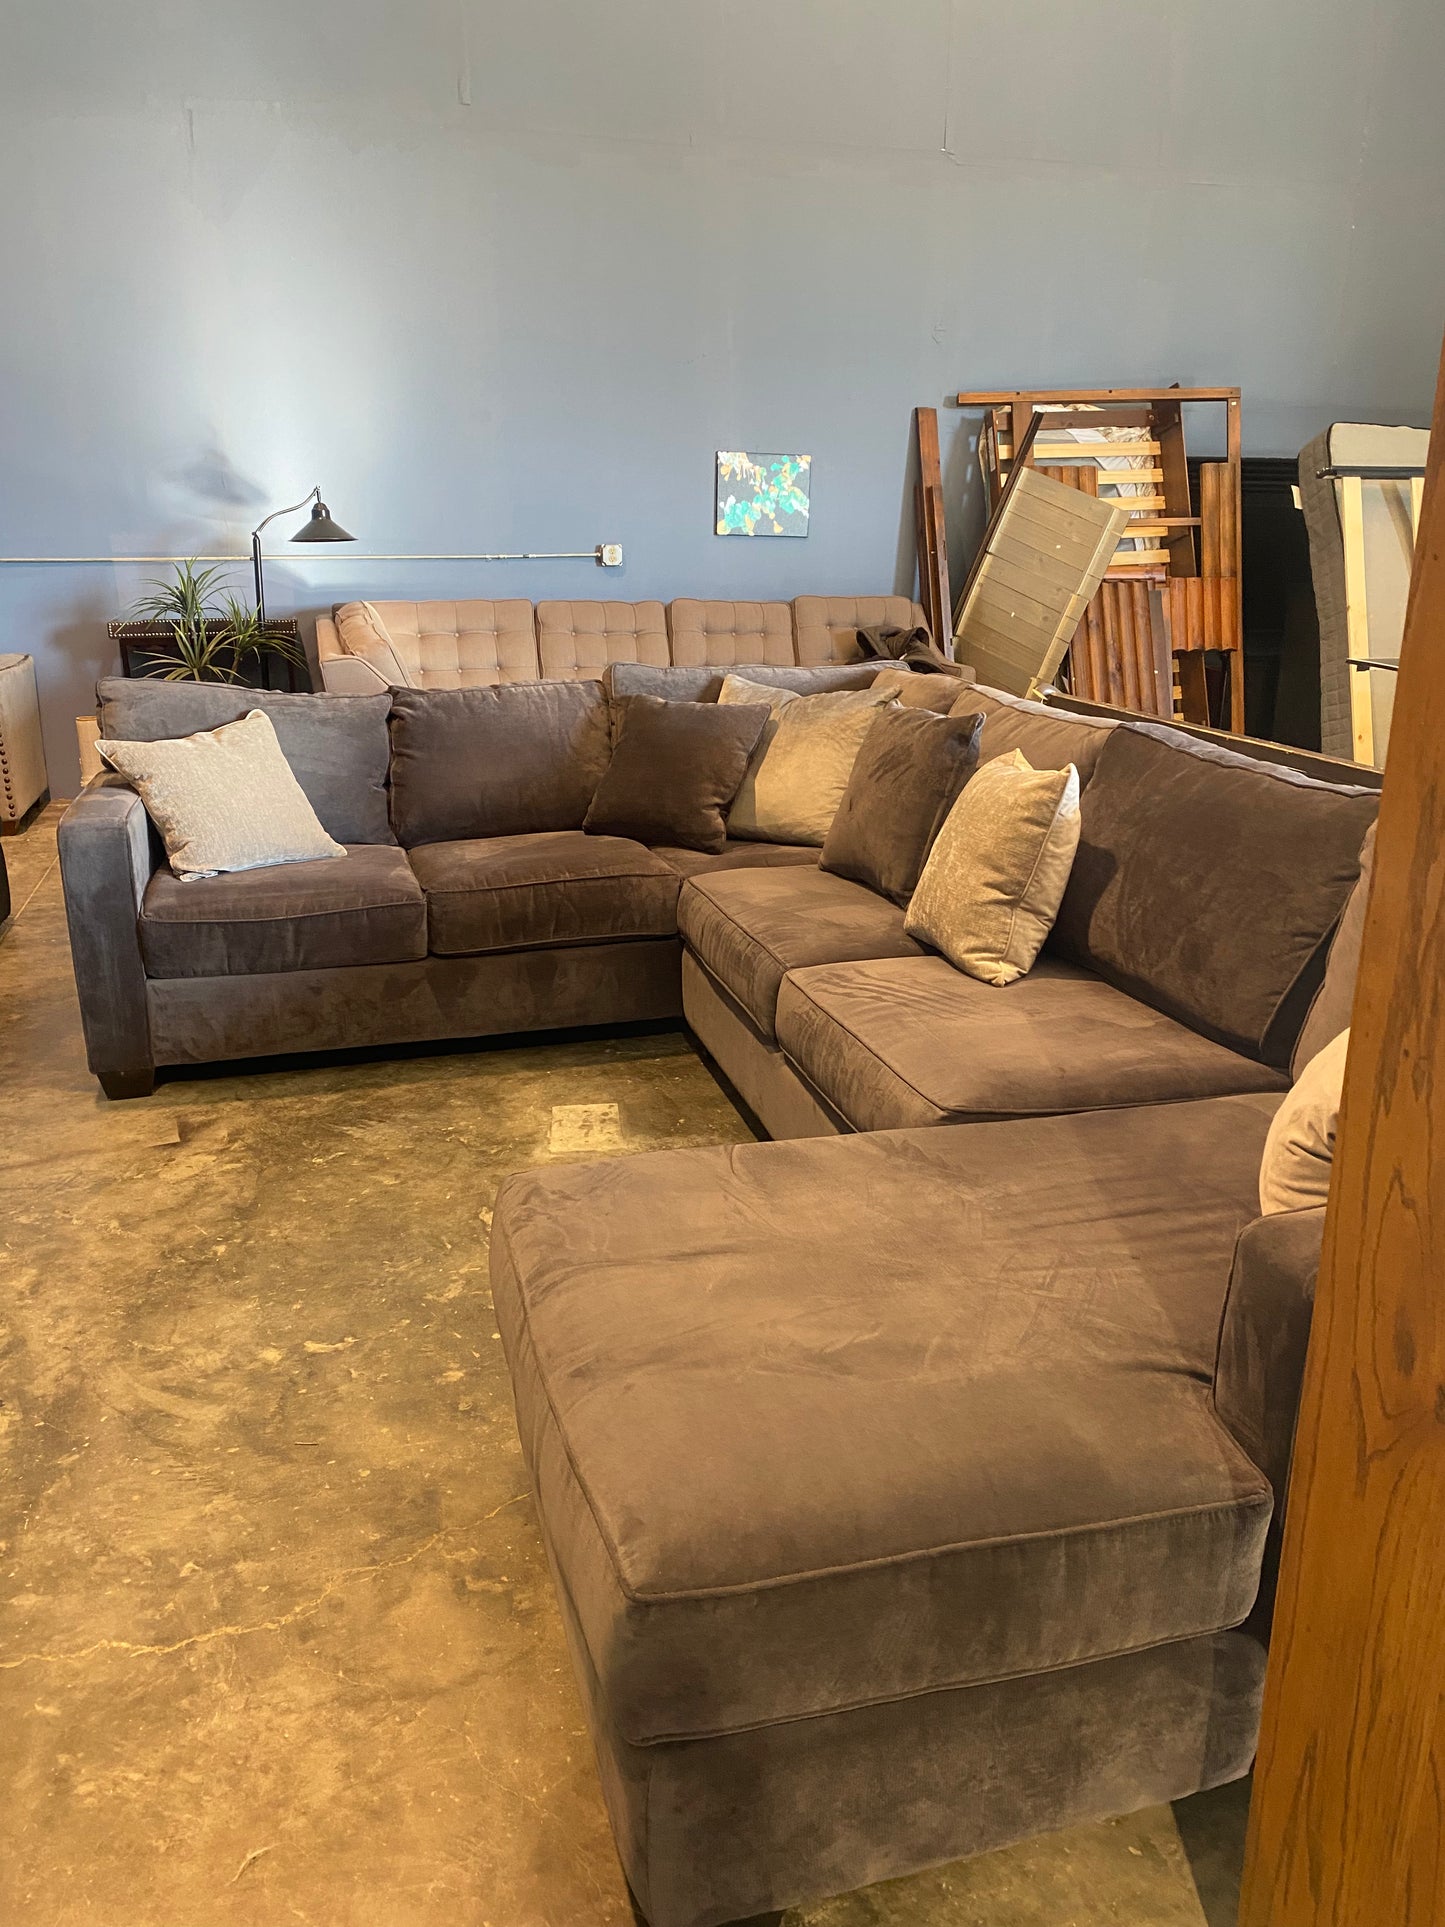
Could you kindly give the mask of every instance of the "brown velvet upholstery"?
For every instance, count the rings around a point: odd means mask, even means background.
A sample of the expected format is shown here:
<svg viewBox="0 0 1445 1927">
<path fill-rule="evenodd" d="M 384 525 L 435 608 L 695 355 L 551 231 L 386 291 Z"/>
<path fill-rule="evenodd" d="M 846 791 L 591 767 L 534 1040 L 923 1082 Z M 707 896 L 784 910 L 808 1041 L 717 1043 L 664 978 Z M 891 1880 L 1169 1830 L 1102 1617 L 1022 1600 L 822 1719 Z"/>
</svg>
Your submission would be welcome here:
<svg viewBox="0 0 1445 1927">
<path fill-rule="evenodd" d="M 1082 797 L 1082 842 L 1049 944 L 1054 953 L 1094 970 L 1116 986 L 1232 1048 L 1279 1066 L 1286 1065 L 1323 967 L 1324 946 L 1358 875 L 1361 841 L 1378 808 L 1378 792 L 1330 786 L 1208 745 L 1162 738 L 1124 724 L 1110 734 Z"/>
<path fill-rule="evenodd" d="M 206 978 L 151 979 L 145 986 L 152 1062 L 163 1065 L 206 1063 L 281 1053 L 495 1036 L 577 1026 L 606 1026 L 680 1016 L 680 946 L 676 937 L 495 952 L 464 957 L 427 956 L 409 963 Z"/>
<path fill-rule="evenodd" d="M 646 843 L 665 843 L 720 855 L 727 846 L 726 812 L 741 785 L 749 760 L 770 717 L 769 707 L 672 702 L 659 697 L 641 695 L 625 699 L 615 720 L 613 753 L 587 811 L 584 827 L 589 833 L 634 838 Z"/>
<path fill-rule="evenodd" d="M 820 853 L 815 846 L 758 843 L 750 840 L 729 839 L 721 851 L 710 853 L 663 844 L 652 845 L 654 852 L 685 878 L 738 868 L 784 867 L 798 865 L 816 866 Z"/>
<path fill-rule="evenodd" d="M 680 664 L 664 667 L 643 663 L 614 662 L 603 673 L 603 686 L 613 700 L 643 694 L 675 701 L 716 702 L 724 681 L 730 673 L 771 686 L 793 689 L 802 694 L 824 693 L 836 690 L 870 687 L 878 672 L 877 663 L 803 666 L 770 662 L 750 662 L 723 665 L 701 664 Z"/>
<path fill-rule="evenodd" d="M 678 927 L 689 949 L 742 1007 L 765 1038 L 772 1038 L 779 989 L 786 971 L 811 964 L 863 958 L 922 955 L 921 948 L 903 933 L 903 911 L 877 894 L 847 880 L 800 866 L 781 869 L 740 869 L 721 875 L 694 878 L 684 885 L 678 907 Z"/>
<path fill-rule="evenodd" d="M 146 886 L 139 921 L 141 951 L 148 977 L 215 977 L 409 961 L 426 955 L 426 903 L 404 852 L 392 846 L 354 846 L 341 858 L 312 860 L 180 881 L 166 868 L 157 869 Z"/>
<path fill-rule="evenodd" d="M 715 1734 L 1039 1672 L 1217 1631 L 1243 1620 L 1254 1600 L 1270 1503 L 1268 1484 L 1213 1414 L 1210 1389 L 1218 1323 L 1235 1238 L 1249 1218 L 1270 1100 L 1240 1098 L 993 1126 L 691 1151 L 530 1171 L 508 1179 L 497 1199 L 491 1256 L 495 1302 L 517 1397 L 520 1432 L 555 1556 L 617 1729 L 634 1745 Z"/>
<path fill-rule="evenodd" d="M 1360 851 L 1360 875 L 1347 901 L 1329 947 L 1323 980 L 1312 1002 L 1292 1055 L 1291 1070 L 1297 1078 L 1314 1056 L 1350 1025 L 1372 872 L 1376 824 L 1372 823 Z"/>
<path fill-rule="evenodd" d="M 1065 1669 L 701 1739 L 637 1748 L 616 1731 L 565 1590 L 558 1582 L 563 1618 L 591 1729 L 605 1798 L 626 1875 L 652 1927 L 714 1927 L 854 1890 L 1046 1833 L 1166 1803 L 1243 1776 L 1253 1758 L 1265 1668 L 1264 1646 L 1245 1632 L 1225 1632 Z"/>
<path fill-rule="evenodd" d="M 430 951 L 440 956 L 673 935 L 679 875 L 662 859 L 633 841 L 572 830 L 422 845 L 411 852 L 412 865 L 425 896 Z"/>
<path fill-rule="evenodd" d="M 1281 1092 L 1286 1082 L 1280 1073 L 1226 1049 L 1062 960 L 1043 958 L 1028 974 L 1004 988 L 981 982 L 932 955 L 910 959 L 831 964 L 789 974 L 778 997 L 775 1025 L 778 1044 L 811 1085 L 855 1130 L 864 1131 L 1178 1101 L 1255 1091 Z"/>
<path fill-rule="evenodd" d="M 854 761 L 852 773 L 821 850 L 820 869 L 861 883 L 903 907 L 910 900 L 939 829 L 977 765 L 983 718 L 977 714 L 935 715 L 921 709 L 888 707 L 875 718 Z"/>
<path fill-rule="evenodd" d="M 114 677 L 101 679 L 96 688 L 102 737 L 125 741 L 149 741 L 182 737 L 237 721 L 253 709 L 263 710 L 272 722 L 280 748 L 327 833 L 343 845 L 395 843 L 388 817 L 388 696 L 336 696 L 271 692 L 228 685 Z"/>
<path fill-rule="evenodd" d="M 392 697 L 392 815 L 398 839 L 407 848 L 418 844 L 580 828 L 611 751 L 607 706 L 600 682 L 555 681 L 442 690 L 396 690 Z"/>
<path fill-rule="evenodd" d="M 977 690 L 964 689 L 955 701 L 952 713 L 980 712 L 985 716 L 979 759 L 984 762 L 1018 749 L 1037 770 L 1059 769 L 1072 762 L 1078 770 L 1082 787 L 1089 783 L 1105 743 L 1118 725 L 1111 721 L 1070 716 L 1029 701 L 980 685 Z"/>
<path fill-rule="evenodd" d="M 738 1004 L 724 991 L 689 952 L 683 951 L 681 977 L 683 1012 L 694 1039 L 711 1058 L 767 1137 L 777 1140 L 837 1135 L 847 1127 L 816 1095 L 772 1042 L 763 1038 Z"/>
</svg>

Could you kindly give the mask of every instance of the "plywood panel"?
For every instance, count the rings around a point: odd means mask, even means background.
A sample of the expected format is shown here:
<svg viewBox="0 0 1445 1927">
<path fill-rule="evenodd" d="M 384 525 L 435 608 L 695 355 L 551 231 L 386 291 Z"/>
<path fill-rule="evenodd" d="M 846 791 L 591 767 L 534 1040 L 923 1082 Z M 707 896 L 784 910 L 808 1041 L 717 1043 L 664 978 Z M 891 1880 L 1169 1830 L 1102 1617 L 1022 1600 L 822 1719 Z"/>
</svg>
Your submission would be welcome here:
<svg viewBox="0 0 1445 1927">
<path fill-rule="evenodd" d="M 1445 365 L 1442 359 L 1415 571 L 1412 582 L 1306 1374 L 1285 1518 L 1284 1542 L 1239 1927 L 1435 1927 L 1445 1913 L 1441 1842 L 1445 1827 L 1445 1530 L 1445 1155 L 1445 808 L 1445 650 Z"/>
</svg>

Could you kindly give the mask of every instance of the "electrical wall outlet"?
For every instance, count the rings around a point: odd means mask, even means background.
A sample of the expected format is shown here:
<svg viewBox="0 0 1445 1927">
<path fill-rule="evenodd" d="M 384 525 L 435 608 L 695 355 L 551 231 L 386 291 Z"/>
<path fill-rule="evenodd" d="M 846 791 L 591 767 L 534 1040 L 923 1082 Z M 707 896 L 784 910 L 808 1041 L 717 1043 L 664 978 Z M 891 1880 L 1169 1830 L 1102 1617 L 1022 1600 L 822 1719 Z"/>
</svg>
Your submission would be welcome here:
<svg viewBox="0 0 1445 1927">
<path fill-rule="evenodd" d="M 623 550 L 621 544 L 600 544 L 596 551 L 598 563 L 605 568 L 619 568 L 623 562 Z"/>
</svg>

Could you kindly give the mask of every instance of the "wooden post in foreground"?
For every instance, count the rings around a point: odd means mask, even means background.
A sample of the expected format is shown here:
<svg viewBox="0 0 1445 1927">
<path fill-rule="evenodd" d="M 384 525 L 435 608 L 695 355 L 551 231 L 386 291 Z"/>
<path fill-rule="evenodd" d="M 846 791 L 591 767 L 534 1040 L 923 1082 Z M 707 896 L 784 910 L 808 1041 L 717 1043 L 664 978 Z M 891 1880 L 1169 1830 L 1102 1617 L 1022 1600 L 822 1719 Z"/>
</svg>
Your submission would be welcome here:
<svg viewBox="0 0 1445 1927">
<path fill-rule="evenodd" d="M 1238 1927 L 1432 1927 L 1445 1920 L 1445 981 L 1445 363 L 1442 359 L 1322 1258 L 1291 1485 Z"/>
</svg>

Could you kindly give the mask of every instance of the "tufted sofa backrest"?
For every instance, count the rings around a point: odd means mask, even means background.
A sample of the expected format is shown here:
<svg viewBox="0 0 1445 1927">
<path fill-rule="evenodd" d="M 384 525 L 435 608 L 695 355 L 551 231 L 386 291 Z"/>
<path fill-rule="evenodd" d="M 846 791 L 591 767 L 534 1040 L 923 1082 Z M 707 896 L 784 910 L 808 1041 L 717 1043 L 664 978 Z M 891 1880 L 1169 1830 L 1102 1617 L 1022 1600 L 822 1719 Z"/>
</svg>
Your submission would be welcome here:
<svg viewBox="0 0 1445 1927">
<path fill-rule="evenodd" d="M 671 603 L 576 600 L 532 603 L 521 599 L 487 601 L 377 602 L 374 606 L 393 642 L 395 658 L 413 688 L 462 688 L 524 681 L 598 679 L 611 663 L 698 667 L 755 664 L 814 666 L 857 661 L 856 628 L 876 624 L 909 629 L 924 620 L 919 605 L 902 596 L 854 597 L 802 596 L 792 603 L 679 598 Z M 379 667 L 347 652 L 332 617 L 317 618 L 317 649 L 324 687 L 332 693 L 370 693 L 387 687 L 389 656 Z"/>
</svg>

